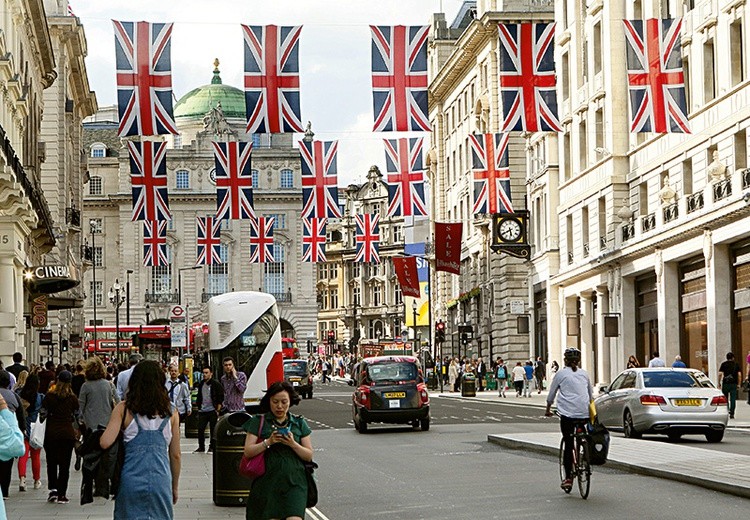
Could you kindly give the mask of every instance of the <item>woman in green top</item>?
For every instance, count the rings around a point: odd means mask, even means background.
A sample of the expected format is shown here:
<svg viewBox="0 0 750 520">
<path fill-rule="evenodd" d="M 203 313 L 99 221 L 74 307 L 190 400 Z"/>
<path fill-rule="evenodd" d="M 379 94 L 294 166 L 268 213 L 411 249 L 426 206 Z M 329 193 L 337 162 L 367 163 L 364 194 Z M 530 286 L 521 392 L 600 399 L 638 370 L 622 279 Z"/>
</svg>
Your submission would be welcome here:
<svg viewBox="0 0 750 520">
<path fill-rule="evenodd" d="M 289 414 L 289 408 L 301 401 L 291 384 L 284 382 L 278 382 L 271 385 L 260 404 L 262 415 L 254 416 L 245 423 L 244 428 L 247 433 L 244 449 L 244 455 L 250 458 L 265 451 L 265 474 L 253 481 L 247 504 L 246 519 L 251 520 L 304 520 L 307 498 L 307 480 L 303 462 L 312 462 L 313 450 L 310 438 L 311 430 L 303 417 Z"/>
</svg>

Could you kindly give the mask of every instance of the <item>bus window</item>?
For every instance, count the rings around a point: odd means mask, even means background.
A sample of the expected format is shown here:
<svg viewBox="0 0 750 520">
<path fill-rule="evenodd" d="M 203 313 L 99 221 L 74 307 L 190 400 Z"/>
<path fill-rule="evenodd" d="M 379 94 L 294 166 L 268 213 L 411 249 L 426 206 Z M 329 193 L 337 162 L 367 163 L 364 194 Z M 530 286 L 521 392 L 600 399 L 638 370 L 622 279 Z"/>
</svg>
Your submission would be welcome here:
<svg viewBox="0 0 750 520">
<path fill-rule="evenodd" d="M 224 357 L 230 357 L 234 359 L 236 369 L 244 373 L 249 377 L 253 372 L 272 337 L 279 325 L 278 319 L 274 313 L 275 306 L 270 308 L 253 323 L 249 326 L 223 349 L 211 351 L 211 361 L 215 371 L 221 369 Z"/>
</svg>

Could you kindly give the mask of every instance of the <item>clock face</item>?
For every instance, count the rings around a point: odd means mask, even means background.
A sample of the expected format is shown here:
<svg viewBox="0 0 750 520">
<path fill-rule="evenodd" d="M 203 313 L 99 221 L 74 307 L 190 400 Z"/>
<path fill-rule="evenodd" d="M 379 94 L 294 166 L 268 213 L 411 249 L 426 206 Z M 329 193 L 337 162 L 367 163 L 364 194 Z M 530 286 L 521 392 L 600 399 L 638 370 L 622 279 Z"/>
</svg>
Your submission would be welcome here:
<svg viewBox="0 0 750 520">
<path fill-rule="evenodd" d="M 215 185 L 216 183 L 216 169 L 214 168 L 212 168 L 209 173 L 209 179 L 211 183 Z"/>
<path fill-rule="evenodd" d="M 500 223 L 498 231 L 499 237 L 505 242 L 516 242 L 521 237 L 522 229 L 520 222 L 514 219 L 506 219 Z"/>
</svg>

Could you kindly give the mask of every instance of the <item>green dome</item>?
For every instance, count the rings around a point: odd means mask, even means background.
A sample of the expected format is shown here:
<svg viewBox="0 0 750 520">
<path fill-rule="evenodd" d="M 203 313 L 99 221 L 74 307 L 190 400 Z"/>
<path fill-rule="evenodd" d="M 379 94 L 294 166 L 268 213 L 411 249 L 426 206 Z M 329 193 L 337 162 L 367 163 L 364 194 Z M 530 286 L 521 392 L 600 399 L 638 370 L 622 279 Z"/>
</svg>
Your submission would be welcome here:
<svg viewBox="0 0 750 520">
<path fill-rule="evenodd" d="M 246 118 L 245 101 L 245 96 L 242 90 L 222 83 L 219 73 L 218 60 L 214 62 L 215 67 L 211 83 L 192 90 L 178 100 L 174 107 L 174 113 L 175 119 L 188 118 L 202 118 L 220 102 L 224 115 L 227 119 L 238 118 L 242 119 Z"/>
</svg>

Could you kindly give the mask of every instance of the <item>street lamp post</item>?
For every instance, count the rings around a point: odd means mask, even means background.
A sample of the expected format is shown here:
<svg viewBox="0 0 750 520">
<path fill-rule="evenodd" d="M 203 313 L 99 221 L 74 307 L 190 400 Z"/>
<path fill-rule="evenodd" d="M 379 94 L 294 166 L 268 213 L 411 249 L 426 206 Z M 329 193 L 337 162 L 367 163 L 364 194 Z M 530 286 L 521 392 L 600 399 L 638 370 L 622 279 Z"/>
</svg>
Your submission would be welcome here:
<svg viewBox="0 0 750 520">
<path fill-rule="evenodd" d="M 97 298 L 98 296 L 96 280 L 96 264 L 97 260 L 96 256 L 95 235 L 99 230 L 97 221 L 92 219 L 89 223 L 92 242 L 91 250 L 93 289 L 93 344 L 96 349 L 97 341 Z"/>
<path fill-rule="evenodd" d="M 110 302 L 115 306 L 116 322 L 116 360 L 118 364 L 120 360 L 120 343 L 119 320 L 119 308 L 125 300 L 125 296 L 121 295 L 122 287 L 117 278 L 108 294 Z"/>
<path fill-rule="evenodd" d="M 126 272 L 126 321 L 127 325 L 130 325 L 130 284 L 129 277 L 134 271 L 129 268 Z"/>
<path fill-rule="evenodd" d="M 148 325 L 150 321 L 150 306 L 147 302 L 145 306 L 146 321 L 146 325 Z"/>
<path fill-rule="evenodd" d="M 418 307 L 416 299 L 413 299 L 412 302 L 413 320 L 414 340 L 415 346 L 419 347 L 418 346 L 417 337 L 418 332 L 417 327 L 417 307 Z M 419 350 L 418 347 L 415 354 L 419 356 Z"/>
</svg>

